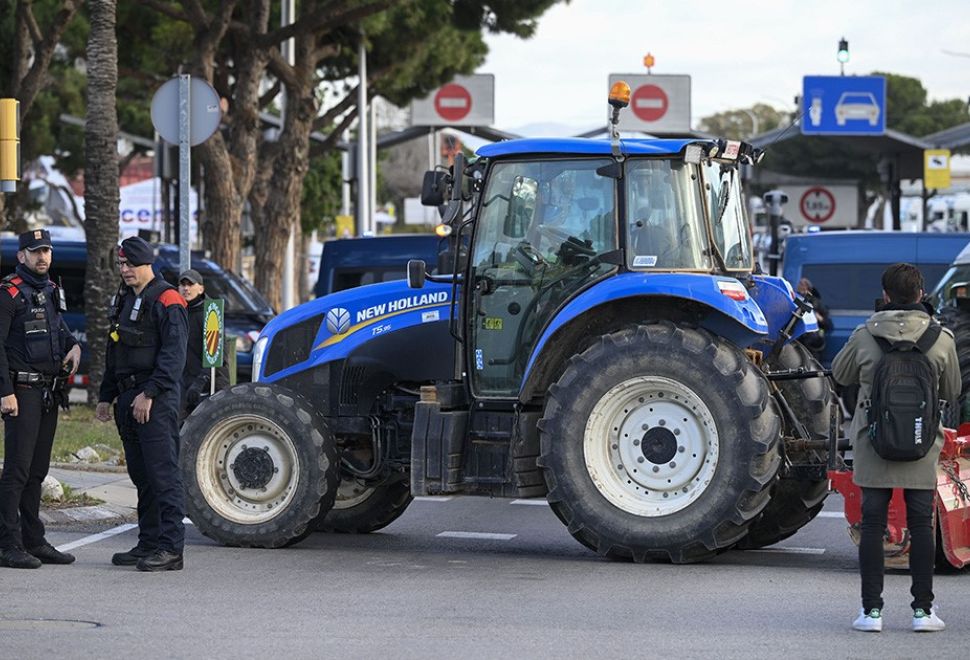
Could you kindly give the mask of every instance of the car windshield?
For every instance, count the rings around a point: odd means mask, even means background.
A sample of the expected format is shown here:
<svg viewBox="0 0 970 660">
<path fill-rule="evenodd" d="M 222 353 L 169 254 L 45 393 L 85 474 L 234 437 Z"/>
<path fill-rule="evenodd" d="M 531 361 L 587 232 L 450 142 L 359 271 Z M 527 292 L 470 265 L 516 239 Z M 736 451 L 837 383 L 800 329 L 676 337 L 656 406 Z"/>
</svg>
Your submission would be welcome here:
<svg viewBox="0 0 970 660">
<path fill-rule="evenodd" d="M 844 104 L 872 104 L 874 101 L 870 94 L 862 93 L 847 93 L 842 96 L 841 102 Z"/>
<path fill-rule="evenodd" d="M 627 194 L 628 234 L 627 262 L 630 269 L 685 270 L 710 270 L 711 266 L 703 215 L 703 205 L 693 166 L 680 161 L 649 159 L 628 160 L 625 176 Z"/>
</svg>

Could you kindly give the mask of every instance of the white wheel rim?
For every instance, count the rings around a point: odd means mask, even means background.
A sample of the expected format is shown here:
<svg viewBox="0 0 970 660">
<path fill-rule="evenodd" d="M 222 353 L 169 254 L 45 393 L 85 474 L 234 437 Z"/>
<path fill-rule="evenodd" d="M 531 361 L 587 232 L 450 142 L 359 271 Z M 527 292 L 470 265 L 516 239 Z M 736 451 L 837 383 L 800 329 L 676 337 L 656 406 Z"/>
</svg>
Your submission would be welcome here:
<svg viewBox="0 0 970 660">
<path fill-rule="evenodd" d="M 354 477 L 347 477 L 342 479 L 337 489 L 335 501 L 332 510 L 338 510 L 349 509 L 362 503 L 374 495 L 377 491 L 377 487 L 370 487 L 363 485 Z"/>
<path fill-rule="evenodd" d="M 719 449 L 717 428 L 709 408 L 696 393 L 679 382 L 667 378 L 639 376 L 619 383 L 602 396 L 593 409 L 585 428 L 584 455 L 587 470 L 596 488 L 610 503 L 624 511 L 640 516 L 653 517 L 668 515 L 686 508 L 700 497 L 710 484 L 716 471 Z"/>
<path fill-rule="evenodd" d="M 299 480 L 300 464 L 294 443 L 276 423 L 258 415 L 242 415 L 224 419 L 209 430 L 202 442 L 196 460 L 196 472 L 198 484 L 207 503 L 222 518 L 241 524 L 259 524 L 271 520 L 283 512 L 293 498 Z M 252 455 L 261 468 L 257 486 L 246 482 L 239 461 L 253 462 Z"/>
</svg>

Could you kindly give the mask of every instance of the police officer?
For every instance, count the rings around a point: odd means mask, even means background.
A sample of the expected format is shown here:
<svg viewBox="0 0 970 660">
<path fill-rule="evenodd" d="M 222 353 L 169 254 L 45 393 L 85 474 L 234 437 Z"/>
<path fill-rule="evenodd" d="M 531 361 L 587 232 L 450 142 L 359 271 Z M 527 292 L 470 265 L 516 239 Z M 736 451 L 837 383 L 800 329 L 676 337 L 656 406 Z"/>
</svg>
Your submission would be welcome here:
<svg viewBox="0 0 970 660">
<path fill-rule="evenodd" d="M 182 485 L 177 463 L 177 445 L 181 374 L 185 363 L 187 332 L 186 302 L 176 290 L 153 272 L 154 248 L 139 236 L 123 240 L 118 251 L 118 264 L 124 284 L 114 302 L 112 325 L 106 355 L 106 367 L 96 412 L 98 420 L 109 421 L 113 412 L 124 447 L 129 474 L 138 491 L 139 543 L 129 551 L 115 554 L 111 562 L 116 565 L 136 565 L 140 571 L 181 570 L 183 566 L 184 512 Z"/>
<path fill-rule="evenodd" d="M 211 370 L 203 368 L 202 363 L 205 314 L 204 308 L 206 299 L 204 281 L 198 271 L 190 269 L 183 272 L 179 277 L 179 291 L 187 302 L 188 322 L 188 337 L 186 361 L 181 380 L 182 394 L 181 418 L 188 416 L 205 396 L 209 394 L 211 388 L 210 384 Z M 228 369 L 224 366 L 216 369 L 216 389 L 221 390 L 229 386 Z"/>
<path fill-rule="evenodd" d="M 58 551 L 45 540 L 45 529 L 39 517 L 42 483 L 47 474 L 58 415 L 57 404 L 65 394 L 66 376 L 74 374 L 80 361 L 80 347 L 60 315 L 66 308 L 63 292 L 47 277 L 54 256 L 48 230 L 33 230 L 20 235 L 16 270 L 0 283 L 0 405 L 5 424 L 5 453 L 0 489 L 0 565 L 15 568 L 38 568 L 43 564 L 71 564 L 75 556 Z"/>
</svg>

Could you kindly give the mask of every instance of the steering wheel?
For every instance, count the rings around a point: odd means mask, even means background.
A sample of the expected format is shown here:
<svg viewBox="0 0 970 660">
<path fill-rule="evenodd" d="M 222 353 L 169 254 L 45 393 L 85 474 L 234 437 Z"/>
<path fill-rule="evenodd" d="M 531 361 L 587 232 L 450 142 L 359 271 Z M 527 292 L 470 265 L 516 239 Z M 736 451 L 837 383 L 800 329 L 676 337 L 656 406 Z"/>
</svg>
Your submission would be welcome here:
<svg viewBox="0 0 970 660">
<path fill-rule="evenodd" d="M 537 268 L 543 267 L 548 264 L 541 255 L 530 243 L 523 241 L 518 244 L 511 253 L 512 258 L 531 276 Z"/>
</svg>

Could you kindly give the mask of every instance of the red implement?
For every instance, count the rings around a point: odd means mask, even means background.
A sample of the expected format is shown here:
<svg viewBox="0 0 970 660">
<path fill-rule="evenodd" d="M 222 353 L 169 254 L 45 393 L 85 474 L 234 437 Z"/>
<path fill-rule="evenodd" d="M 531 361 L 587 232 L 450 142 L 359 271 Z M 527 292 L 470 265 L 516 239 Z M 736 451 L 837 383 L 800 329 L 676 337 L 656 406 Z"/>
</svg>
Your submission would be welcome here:
<svg viewBox="0 0 970 660">
<path fill-rule="evenodd" d="M 936 521 L 938 528 L 938 539 L 947 562 L 954 567 L 961 568 L 970 564 L 970 423 L 961 425 L 959 430 L 945 429 L 945 440 L 937 470 Z M 906 526 L 906 509 L 902 491 L 896 488 L 890 503 L 885 545 L 887 567 L 908 568 L 909 536 Z M 850 538 L 858 545 L 861 519 L 861 489 L 853 483 L 851 470 L 837 470 L 828 472 L 832 488 L 842 494 L 845 502 L 845 514 L 849 527 Z"/>
</svg>

